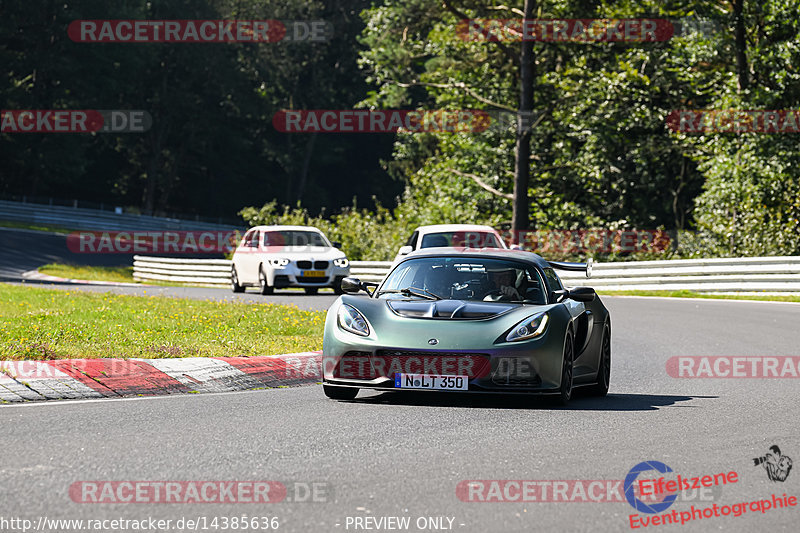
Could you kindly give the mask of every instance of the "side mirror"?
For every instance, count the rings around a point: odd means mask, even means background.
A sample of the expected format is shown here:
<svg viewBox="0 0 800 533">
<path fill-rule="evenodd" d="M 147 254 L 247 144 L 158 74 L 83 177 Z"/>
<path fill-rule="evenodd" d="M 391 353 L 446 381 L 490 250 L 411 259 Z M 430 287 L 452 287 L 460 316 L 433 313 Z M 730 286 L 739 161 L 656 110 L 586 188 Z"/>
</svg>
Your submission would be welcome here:
<svg viewBox="0 0 800 533">
<path fill-rule="evenodd" d="M 398 252 L 398 255 L 406 255 L 412 252 L 413 251 L 413 247 L 408 245 L 401 247 Z"/>
<path fill-rule="evenodd" d="M 590 287 L 576 287 L 568 291 L 567 297 L 575 301 L 588 303 L 594 301 L 596 294 L 595 290 Z"/>
<path fill-rule="evenodd" d="M 374 282 L 362 282 L 360 279 L 352 277 L 346 277 L 341 280 L 341 288 L 344 293 L 351 294 L 356 294 L 362 290 L 372 297 L 375 289 L 379 284 Z M 373 288 L 373 292 L 369 292 L 369 288 Z"/>
<path fill-rule="evenodd" d="M 332 242 L 333 247 L 338 248 L 336 249 L 341 249 L 342 245 L 342 243 L 340 242 Z"/>
<path fill-rule="evenodd" d="M 362 290 L 362 283 L 359 278 L 350 277 L 346 277 L 341 280 L 341 289 L 344 293 L 351 294 L 356 294 Z"/>
</svg>

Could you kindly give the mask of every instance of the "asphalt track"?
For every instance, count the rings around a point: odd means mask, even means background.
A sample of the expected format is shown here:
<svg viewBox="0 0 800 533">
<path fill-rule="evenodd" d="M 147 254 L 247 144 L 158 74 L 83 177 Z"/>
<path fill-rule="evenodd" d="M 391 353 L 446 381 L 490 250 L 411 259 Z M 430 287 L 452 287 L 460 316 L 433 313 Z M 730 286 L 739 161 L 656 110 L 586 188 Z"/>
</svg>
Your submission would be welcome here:
<svg viewBox="0 0 800 533">
<path fill-rule="evenodd" d="M 447 394 L 363 394 L 351 403 L 326 400 L 319 386 L 243 392 L 136 399 L 41 403 L 0 406 L 0 518 L 146 519 L 215 518 L 244 515 L 278 517 L 281 531 L 390 531 L 352 527 L 354 517 L 410 517 L 413 532 L 419 517 L 451 517 L 454 532 L 510 531 L 631 531 L 627 517 L 635 510 L 626 502 L 490 503 L 462 502 L 455 493 L 462 480 L 621 480 L 639 461 L 662 461 L 686 477 L 737 471 L 740 481 L 724 487 L 714 501 L 678 501 L 671 508 L 679 512 L 695 506 L 727 505 L 788 494 L 800 496 L 800 472 L 792 471 L 784 483 L 769 481 L 763 468 L 751 462 L 775 443 L 795 461 L 800 460 L 798 379 L 678 379 L 667 376 L 665 362 L 674 355 L 798 355 L 800 305 L 770 303 L 629 298 L 605 298 L 613 319 L 613 367 L 611 393 L 606 399 L 577 398 L 567 409 L 527 398 L 465 397 Z M 70 498 L 69 485 L 82 480 L 190 481 L 277 480 L 287 484 L 327 483 L 328 502 L 258 504 L 174 504 L 76 503 Z M 684 525 L 652 526 L 646 530 L 699 531 L 797 531 L 798 507 L 704 519 Z"/>
</svg>

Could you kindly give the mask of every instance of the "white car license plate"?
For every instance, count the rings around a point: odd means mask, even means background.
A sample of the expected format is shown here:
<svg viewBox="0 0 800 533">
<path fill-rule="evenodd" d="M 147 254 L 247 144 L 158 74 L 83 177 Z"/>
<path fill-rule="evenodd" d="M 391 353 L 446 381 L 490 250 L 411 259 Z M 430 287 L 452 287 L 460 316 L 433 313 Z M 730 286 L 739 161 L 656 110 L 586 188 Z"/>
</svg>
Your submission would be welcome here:
<svg viewBox="0 0 800 533">
<path fill-rule="evenodd" d="M 449 390 L 468 390 L 468 386 L 469 376 L 455 376 L 416 374 L 407 374 L 395 373 L 395 388 L 424 389 Z"/>
<path fill-rule="evenodd" d="M 302 272 L 301 275 L 307 277 L 324 277 L 325 275 L 325 271 L 320 271 L 308 270 Z"/>
</svg>

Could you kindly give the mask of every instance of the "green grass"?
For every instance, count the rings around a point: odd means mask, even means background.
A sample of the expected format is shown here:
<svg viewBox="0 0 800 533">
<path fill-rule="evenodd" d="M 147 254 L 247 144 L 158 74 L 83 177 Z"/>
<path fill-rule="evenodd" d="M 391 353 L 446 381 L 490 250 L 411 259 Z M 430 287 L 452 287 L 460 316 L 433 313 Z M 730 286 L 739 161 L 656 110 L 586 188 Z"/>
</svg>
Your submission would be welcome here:
<svg viewBox="0 0 800 533">
<path fill-rule="evenodd" d="M 321 349 L 325 312 L 301 310 L 294 306 L 214 302 L 150 296 L 134 296 L 55 290 L 0 284 L 0 359 L 44 359 L 112 357 L 165 358 L 173 357 L 270 355 Z"/>
<path fill-rule="evenodd" d="M 635 290 L 627 291 L 604 291 L 601 289 L 597 291 L 599 295 L 618 296 L 652 296 L 663 297 L 686 298 L 720 299 L 737 300 L 770 301 L 795 302 L 800 302 L 800 296 L 752 295 L 736 295 L 714 294 L 698 293 L 686 290 L 674 291 L 639 291 Z"/>
<path fill-rule="evenodd" d="M 83 280 L 109 281 L 114 282 L 133 282 L 133 267 L 113 267 L 91 266 L 81 266 L 51 263 L 38 268 L 39 273 L 65 278 Z"/>
</svg>

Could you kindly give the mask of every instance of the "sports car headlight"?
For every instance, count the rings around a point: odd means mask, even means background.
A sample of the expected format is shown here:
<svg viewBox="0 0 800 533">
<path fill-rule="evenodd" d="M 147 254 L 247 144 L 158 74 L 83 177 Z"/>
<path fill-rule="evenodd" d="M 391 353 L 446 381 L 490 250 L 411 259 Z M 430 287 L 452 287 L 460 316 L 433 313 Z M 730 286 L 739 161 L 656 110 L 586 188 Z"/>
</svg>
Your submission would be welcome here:
<svg viewBox="0 0 800 533">
<path fill-rule="evenodd" d="M 549 317 L 547 313 L 540 313 L 527 318 L 516 325 L 506 337 L 506 341 L 510 342 L 530 339 L 541 335 L 545 330 L 549 321 Z"/>
<path fill-rule="evenodd" d="M 346 304 L 340 306 L 338 313 L 338 325 L 344 330 L 357 335 L 364 336 L 369 336 L 369 325 L 364 317 L 358 310 L 351 306 Z"/>
<path fill-rule="evenodd" d="M 349 261 L 348 259 L 343 257 L 344 258 L 338 258 L 333 260 L 333 264 L 337 267 L 339 267 L 343 268 L 349 266 Z"/>
<path fill-rule="evenodd" d="M 289 261 L 289 259 L 284 258 L 281 258 L 277 259 L 270 259 L 269 263 L 273 266 L 280 267 L 288 265 Z"/>
</svg>

